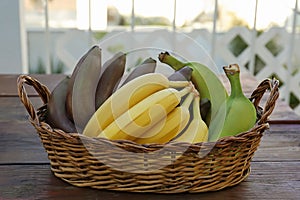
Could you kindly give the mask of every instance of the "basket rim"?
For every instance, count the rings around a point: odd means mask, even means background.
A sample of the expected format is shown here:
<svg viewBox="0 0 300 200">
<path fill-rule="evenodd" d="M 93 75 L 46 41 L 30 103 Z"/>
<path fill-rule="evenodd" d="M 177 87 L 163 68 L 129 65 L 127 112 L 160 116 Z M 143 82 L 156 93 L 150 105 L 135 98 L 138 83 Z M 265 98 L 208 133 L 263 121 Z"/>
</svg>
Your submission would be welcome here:
<svg viewBox="0 0 300 200">
<path fill-rule="evenodd" d="M 76 140 L 81 137 L 96 141 L 100 139 L 98 139 L 85 136 L 80 133 L 72 133 L 66 132 L 60 129 L 53 128 L 48 124 L 47 124 L 43 118 L 43 114 L 47 111 L 47 102 L 49 101 L 50 93 L 49 89 L 44 85 L 34 78 L 28 75 L 20 75 L 17 80 L 18 86 L 18 93 L 21 101 L 24 105 L 28 112 L 30 117 L 29 118 L 30 122 L 37 128 L 44 128 L 48 132 L 52 134 L 58 134 L 65 138 L 72 139 L 72 138 Z M 279 82 L 276 78 L 271 79 L 267 78 L 268 79 L 263 80 L 252 93 L 249 99 L 254 105 L 256 109 L 257 113 L 258 120 L 254 126 L 249 130 L 238 134 L 233 136 L 229 136 L 221 138 L 214 142 L 203 142 L 195 144 L 187 143 L 191 146 L 212 145 L 212 144 L 221 146 L 229 142 L 241 142 L 246 141 L 247 137 L 251 137 L 255 134 L 262 134 L 265 130 L 269 128 L 268 119 L 272 112 L 275 106 L 277 100 L 279 96 Z M 37 109 L 35 109 L 28 97 L 25 89 L 24 84 L 34 87 L 37 92 L 45 104 Z M 123 140 L 113 140 L 118 143 L 125 143 L 131 145 L 140 146 L 140 148 L 147 148 L 164 146 L 164 144 L 138 144 L 133 141 Z M 260 102 L 263 96 L 268 89 L 270 91 L 269 96 L 265 104 L 264 108 L 260 107 Z M 180 144 L 184 145 L 184 142 L 176 142 L 176 144 Z"/>
</svg>

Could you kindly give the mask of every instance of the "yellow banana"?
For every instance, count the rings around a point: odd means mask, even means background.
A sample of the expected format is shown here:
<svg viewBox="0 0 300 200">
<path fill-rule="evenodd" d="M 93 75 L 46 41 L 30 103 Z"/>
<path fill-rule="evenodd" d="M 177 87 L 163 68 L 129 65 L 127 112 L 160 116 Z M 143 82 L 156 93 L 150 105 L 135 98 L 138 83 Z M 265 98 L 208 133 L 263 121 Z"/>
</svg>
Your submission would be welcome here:
<svg viewBox="0 0 300 200">
<path fill-rule="evenodd" d="M 96 137 L 103 130 L 117 118 L 122 114 L 142 100 L 152 94 L 158 91 L 171 87 L 185 87 L 190 83 L 187 81 L 179 81 L 181 82 L 170 81 L 163 75 L 159 73 L 148 73 L 140 76 L 130 81 L 124 85 L 120 88 L 103 103 L 96 111 L 90 119 L 83 132 L 84 135 L 92 137 Z"/>
<path fill-rule="evenodd" d="M 181 106 L 176 107 L 172 112 L 163 119 L 156 124 L 134 141 L 139 144 L 148 144 L 152 143 L 163 144 L 168 142 L 175 137 L 185 128 L 189 121 L 190 117 L 189 107 L 194 97 L 194 93 L 190 93 L 183 102 Z"/>
<path fill-rule="evenodd" d="M 173 88 L 169 88 L 161 90 L 149 96 L 138 103 L 116 119 L 97 136 L 107 138 L 112 140 L 121 139 L 132 139 L 140 137 L 144 132 L 148 130 L 152 127 L 174 109 L 180 102 L 182 97 L 188 93 L 191 89 L 190 87 L 186 87 L 179 91 Z"/>
<path fill-rule="evenodd" d="M 199 110 L 200 102 L 200 98 L 201 97 L 197 96 L 194 98 L 193 105 L 193 118 L 192 120 L 185 131 L 178 137 L 173 140 L 173 141 L 178 142 L 187 142 L 193 144 L 193 143 L 206 142 L 208 139 L 208 128 L 206 124 L 202 119 L 200 113 L 200 108 Z"/>
</svg>

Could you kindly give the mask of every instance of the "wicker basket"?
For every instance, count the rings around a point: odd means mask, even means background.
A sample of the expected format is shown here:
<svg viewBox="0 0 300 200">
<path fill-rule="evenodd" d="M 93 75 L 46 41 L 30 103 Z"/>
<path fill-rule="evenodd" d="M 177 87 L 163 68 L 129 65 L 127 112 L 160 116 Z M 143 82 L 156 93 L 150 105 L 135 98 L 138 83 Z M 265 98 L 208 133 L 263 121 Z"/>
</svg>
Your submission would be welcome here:
<svg viewBox="0 0 300 200">
<path fill-rule="evenodd" d="M 250 98 L 255 106 L 259 117 L 257 124 L 250 130 L 233 137 L 227 137 L 219 140 L 215 143 L 208 142 L 190 145 L 186 143 L 171 143 L 166 146 L 157 144 L 147 145 L 139 145 L 133 142 L 127 141 L 111 141 L 101 138 L 90 138 L 77 133 L 66 133 L 61 130 L 51 128 L 43 119 L 45 114 L 50 92 L 47 87 L 32 77 L 25 75 L 21 75 L 18 79 L 18 88 L 19 96 L 30 116 L 30 121 L 37 131 L 45 149 L 47 151 L 51 166 L 54 175 L 71 184 L 77 186 L 120 191 L 135 192 L 172 193 L 190 192 L 192 193 L 210 191 L 214 191 L 238 184 L 246 178 L 250 172 L 250 163 L 253 156 L 259 145 L 263 133 L 269 126 L 267 120 L 275 107 L 275 103 L 279 95 L 278 81 L 267 79 L 261 82 L 253 92 Z M 37 92 L 44 103 L 43 106 L 36 110 L 29 99 L 24 86 L 25 84 L 33 87 Z M 259 105 L 260 101 L 267 90 L 269 90 L 268 96 L 263 110 Z M 168 165 L 160 168 L 156 166 L 158 156 L 162 160 L 167 161 Z M 132 155 L 139 155 L 137 158 Z"/>
</svg>

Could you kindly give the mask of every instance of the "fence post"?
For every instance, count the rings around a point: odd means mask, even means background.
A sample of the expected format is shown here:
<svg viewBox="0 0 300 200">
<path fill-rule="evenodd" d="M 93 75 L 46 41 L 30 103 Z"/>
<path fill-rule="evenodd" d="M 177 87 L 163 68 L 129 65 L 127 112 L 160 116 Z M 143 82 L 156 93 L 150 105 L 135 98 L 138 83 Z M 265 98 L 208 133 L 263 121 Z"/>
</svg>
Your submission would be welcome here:
<svg viewBox="0 0 300 200">
<path fill-rule="evenodd" d="M 176 13 L 177 15 L 176 11 L 177 7 L 176 9 L 177 3 L 177 2 L 178 1 L 174 0 L 174 5 L 173 12 L 174 10 L 173 15 L 172 29 L 174 33 L 176 30 Z"/>
<path fill-rule="evenodd" d="M 250 53 L 250 57 L 249 70 L 252 75 L 254 75 L 255 71 L 255 58 L 256 38 L 257 33 L 256 29 L 257 13 L 258 4 L 258 0 L 256 0 L 255 5 L 254 15 L 254 19 L 253 26 L 251 34 L 251 41 L 250 48 L 251 46 Z"/>
<path fill-rule="evenodd" d="M 289 103 L 290 99 L 290 94 L 291 86 L 290 82 L 292 74 L 293 67 L 292 60 L 294 52 L 294 48 L 296 29 L 297 22 L 298 6 L 298 0 L 295 1 L 295 6 L 293 16 L 292 31 L 290 35 L 289 42 L 290 43 L 289 46 L 287 53 L 287 63 L 286 80 L 286 88 L 285 92 L 284 97 L 285 102 Z"/>
<path fill-rule="evenodd" d="M 213 27 L 212 33 L 211 44 L 211 56 L 212 60 L 215 60 L 215 53 L 216 37 L 216 26 L 218 14 L 218 0 L 215 0 L 214 12 Z"/>
<path fill-rule="evenodd" d="M 134 0 L 132 0 L 132 4 L 131 15 L 131 31 L 134 31 L 135 27 L 135 4 Z"/>
<path fill-rule="evenodd" d="M 48 0 L 44 0 L 44 8 L 45 28 L 45 60 L 46 58 L 45 62 L 46 74 L 50 74 L 51 72 L 50 54 L 50 40 L 49 23 L 49 15 L 48 10 L 49 12 L 48 5 Z"/>
</svg>

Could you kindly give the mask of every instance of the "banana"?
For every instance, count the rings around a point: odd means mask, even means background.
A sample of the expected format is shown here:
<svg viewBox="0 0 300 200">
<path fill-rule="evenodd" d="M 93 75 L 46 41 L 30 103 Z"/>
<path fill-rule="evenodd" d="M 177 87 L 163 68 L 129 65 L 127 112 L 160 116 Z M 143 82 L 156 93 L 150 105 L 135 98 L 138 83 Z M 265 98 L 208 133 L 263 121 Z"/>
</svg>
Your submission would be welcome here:
<svg viewBox="0 0 300 200">
<path fill-rule="evenodd" d="M 207 142 L 208 138 L 208 128 L 206 124 L 202 119 L 200 112 L 199 105 L 200 98 L 201 97 L 197 96 L 194 98 L 193 105 L 193 118 L 192 120 L 185 131 L 178 137 L 173 140 L 175 142 L 185 142 L 193 144 L 196 143 L 203 142 Z"/>
<path fill-rule="evenodd" d="M 181 68 L 173 73 L 168 77 L 169 80 L 174 81 L 183 81 L 185 80 L 190 81 L 191 79 L 191 77 L 193 69 L 188 66 L 183 66 L 185 67 Z"/>
<path fill-rule="evenodd" d="M 217 133 L 210 135 L 209 141 L 215 141 L 221 138 L 228 136 L 233 136 L 237 134 L 248 130 L 253 127 L 256 122 L 256 110 L 253 104 L 244 94 L 242 90 L 240 79 L 240 69 L 237 64 L 233 64 L 228 66 L 223 67 L 224 72 L 229 80 L 231 87 L 231 91 L 230 95 L 226 100 L 225 104 L 226 110 L 226 114 L 224 123 L 222 128 L 219 134 Z"/>
<path fill-rule="evenodd" d="M 225 101 L 228 95 L 226 89 L 216 74 L 210 69 L 206 66 L 196 62 L 192 62 L 184 63 L 180 61 L 176 58 L 172 56 L 167 52 L 159 53 L 159 60 L 164 63 L 172 67 L 173 69 L 178 70 L 186 66 L 190 66 L 193 70 L 191 79 L 195 86 L 199 92 L 201 98 L 207 98 L 211 103 L 211 108 L 209 113 L 207 117 L 203 120 L 209 125 L 221 106 Z"/>
<path fill-rule="evenodd" d="M 124 73 L 125 69 L 126 60 L 126 56 L 124 53 L 118 52 L 120 53 L 115 54 L 112 58 L 105 62 L 103 66 L 103 70 L 104 70 L 101 75 L 100 79 L 97 86 L 95 98 L 95 102 L 96 107 L 94 108 L 98 109 L 109 96 L 111 96 L 116 86 L 120 81 Z"/>
<path fill-rule="evenodd" d="M 210 100 L 209 100 L 206 98 L 201 98 L 200 103 L 200 111 L 202 119 L 206 119 L 209 114 L 211 108 L 211 104 Z"/>
<path fill-rule="evenodd" d="M 72 92 L 72 112 L 74 123 L 76 127 L 78 133 L 82 133 L 82 131 L 85 126 L 90 118 L 96 110 L 95 107 L 95 95 L 98 81 L 99 81 L 101 69 L 101 49 L 97 46 L 93 46 L 87 53 L 81 63 L 75 77 L 74 78 L 74 82 Z"/>
<path fill-rule="evenodd" d="M 53 90 L 51 93 L 47 106 L 47 115 L 46 120 L 49 125 L 54 128 L 58 128 L 66 132 L 76 132 L 75 126 L 69 118 L 67 117 L 66 112 L 65 104 L 68 85 L 70 79 L 71 78 L 67 77 L 60 82 L 58 84 Z"/>
<path fill-rule="evenodd" d="M 122 83 L 120 87 L 121 87 L 130 81 L 142 75 L 150 73 L 154 73 L 156 68 L 156 60 L 150 57 L 145 60 L 139 65 L 134 68 L 128 75 L 126 78 Z"/>
<path fill-rule="evenodd" d="M 92 51 L 94 51 L 96 47 L 92 47 L 89 51 L 80 58 L 72 72 L 68 85 L 66 99 L 66 110 L 68 118 L 72 121 L 73 121 L 72 103 L 73 94 L 73 90 L 75 78 L 77 76 L 79 69 L 83 66 L 82 64 L 83 62 L 86 58 L 91 52 Z"/>
<path fill-rule="evenodd" d="M 188 66 L 185 66 L 176 71 L 168 77 L 169 80 L 176 81 L 176 80 L 178 81 L 189 80 L 190 82 L 191 78 L 193 69 L 192 68 Z M 200 105 L 200 112 L 203 119 L 205 119 L 210 111 L 211 105 L 210 101 L 206 98 L 201 98 Z"/>
<path fill-rule="evenodd" d="M 145 74 L 138 77 L 129 82 L 119 89 L 108 98 L 97 110 L 90 119 L 83 132 L 83 134 L 87 136 L 94 137 L 98 136 L 102 130 L 103 130 L 117 118 L 124 113 L 129 109 L 147 97 L 161 90 L 171 87 L 177 87 L 181 86 L 184 87 L 189 85 L 189 82 L 185 81 L 178 81 L 180 82 L 173 81 L 169 81 L 163 74 L 157 73 L 148 73 L 150 74 Z"/>
<path fill-rule="evenodd" d="M 190 117 L 189 107 L 194 97 L 194 93 L 191 92 L 184 100 L 181 106 L 176 107 L 174 110 L 163 119 L 157 123 L 147 131 L 134 141 L 139 144 L 148 144 L 153 143 L 160 144 L 164 144 L 168 142 L 175 137 L 185 128 L 189 121 Z"/>
<path fill-rule="evenodd" d="M 103 137 L 112 140 L 122 139 L 131 140 L 140 137 L 143 133 L 151 128 L 165 116 L 169 113 L 176 108 L 176 107 L 180 102 L 182 97 L 188 93 L 191 90 L 190 87 L 186 87 L 179 91 L 173 88 L 167 88 L 159 91 L 147 97 L 135 105 L 126 112 L 120 116 L 116 119 L 100 133 L 97 137 Z"/>
</svg>

